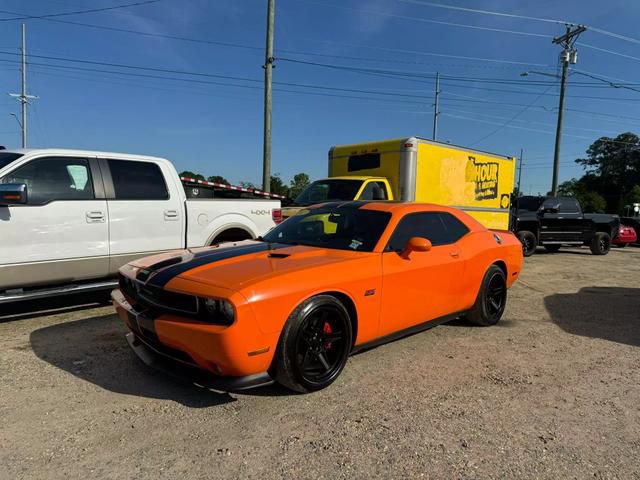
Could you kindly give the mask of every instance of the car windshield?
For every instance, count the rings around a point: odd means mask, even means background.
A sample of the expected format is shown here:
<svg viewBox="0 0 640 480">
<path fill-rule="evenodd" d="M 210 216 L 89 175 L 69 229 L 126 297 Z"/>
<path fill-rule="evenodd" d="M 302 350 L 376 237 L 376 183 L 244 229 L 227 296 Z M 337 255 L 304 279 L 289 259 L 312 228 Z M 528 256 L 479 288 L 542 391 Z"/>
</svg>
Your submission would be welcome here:
<svg viewBox="0 0 640 480">
<path fill-rule="evenodd" d="M 305 189 L 296 199 L 294 203 L 302 206 L 331 201 L 348 201 L 353 200 L 364 182 L 361 180 L 333 179 L 327 179 L 314 182 Z"/>
<path fill-rule="evenodd" d="M 539 208 L 544 200 L 544 197 L 524 196 L 526 197 L 521 197 L 517 199 L 517 207 L 519 210 L 532 211 L 538 211 Z"/>
<path fill-rule="evenodd" d="M 11 153 L 5 152 L 7 153 L 0 153 L 0 170 L 14 161 L 22 156 L 22 154 L 15 153 Z"/>
<path fill-rule="evenodd" d="M 288 219 L 265 235 L 263 240 L 267 242 L 313 246 L 334 249 L 370 252 L 375 248 L 391 217 L 391 213 L 345 206 L 332 208 L 322 207 L 302 210 Z"/>
</svg>

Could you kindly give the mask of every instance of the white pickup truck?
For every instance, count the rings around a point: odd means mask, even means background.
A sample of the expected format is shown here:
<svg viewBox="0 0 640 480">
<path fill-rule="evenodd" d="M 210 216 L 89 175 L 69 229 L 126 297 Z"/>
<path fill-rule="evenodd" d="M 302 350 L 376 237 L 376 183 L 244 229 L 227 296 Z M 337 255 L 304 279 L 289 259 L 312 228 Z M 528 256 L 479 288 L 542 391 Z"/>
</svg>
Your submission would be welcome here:
<svg viewBox="0 0 640 480">
<path fill-rule="evenodd" d="M 189 186 L 183 184 L 172 164 L 166 159 L 144 156 L 88 151 L 52 149 L 0 150 L 0 304 L 54 295 L 107 288 L 115 284 L 113 279 L 119 267 L 136 258 L 167 250 L 206 246 L 223 241 L 235 241 L 262 236 L 281 219 L 280 201 L 263 197 L 269 194 L 260 193 L 253 198 L 199 198 L 207 185 L 188 182 Z"/>
</svg>

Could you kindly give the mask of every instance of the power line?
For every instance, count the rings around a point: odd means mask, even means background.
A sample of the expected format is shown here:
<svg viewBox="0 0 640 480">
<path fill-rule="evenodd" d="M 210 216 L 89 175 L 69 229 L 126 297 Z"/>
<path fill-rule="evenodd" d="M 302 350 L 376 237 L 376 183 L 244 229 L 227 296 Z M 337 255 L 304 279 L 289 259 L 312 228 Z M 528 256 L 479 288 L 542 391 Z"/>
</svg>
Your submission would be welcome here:
<svg viewBox="0 0 640 480">
<path fill-rule="evenodd" d="M 522 15 L 499 12 L 449 5 L 426 1 L 416 0 L 396 0 L 401 2 L 452 10 L 495 16 L 522 19 L 541 22 L 559 24 L 573 24 L 577 22 L 565 20 L 552 19 Z M 631 43 L 640 44 L 640 40 L 638 39 L 592 26 L 589 26 L 589 30 L 618 39 L 626 41 Z"/>
<path fill-rule="evenodd" d="M 626 54 L 621 53 L 607 49 L 606 49 L 581 42 L 577 42 L 576 44 L 582 47 L 618 56 L 625 58 L 631 59 L 636 61 L 640 61 L 640 57 L 637 57 Z"/>
<path fill-rule="evenodd" d="M 497 133 L 504 128 L 510 126 L 509 124 L 511 123 L 518 117 L 525 112 L 536 103 L 545 94 L 554 86 L 549 86 L 546 90 L 536 97 L 530 104 L 526 106 L 503 124 L 496 129 L 487 134 L 469 145 L 471 147 L 483 141 Z"/>
<path fill-rule="evenodd" d="M 147 0 L 133 3 L 117 5 L 108 7 L 97 8 L 85 10 L 79 10 L 68 12 L 61 12 L 52 14 L 36 15 L 26 15 L 17 17 L 0 19 L 0 22 L 21 20 L 34 19 L 42 19 L 66 16 L 86 14 L 91 13 L 95 13 L 139 6 L 156 3 L 162 0 Z M 0 10 L 0 13 L 4 13 L 13 14 L 13 13 Z"/>
<path fill-rule="evenodd" d="M 515 14 L 468 8 L 433 2 L 417 0 L 396 0 L 401 2 L 446 9 L 494 16 L 523 19 L 556 24 L 561 24 L 572 23 L 563 20 L 551 19 L 536 17 Z"/>
<path fill-rule="evenodd" d="M 420 17 L 416 17 L 394 14 L 372 10 L 365 10 L 341 5 L 331 4 L 314 0 L 303 0 L 304 2 L 332 8 L 382 16 L 386 17 L 425 23 L 444 25 L 478 30 L 512 34 L 524 36 L 548 38 L 552 36 L 537 33 L 503 29 L 483 26 L 459 23 L 443 21 L 433 20 Z"/>
</svg>

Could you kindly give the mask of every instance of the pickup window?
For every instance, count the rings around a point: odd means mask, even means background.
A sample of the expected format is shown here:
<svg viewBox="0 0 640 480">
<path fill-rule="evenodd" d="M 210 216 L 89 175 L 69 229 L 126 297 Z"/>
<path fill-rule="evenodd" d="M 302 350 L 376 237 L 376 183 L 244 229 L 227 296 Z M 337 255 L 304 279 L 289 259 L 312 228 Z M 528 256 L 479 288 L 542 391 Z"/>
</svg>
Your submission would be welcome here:
<svg viewBox="0 0 640 480">
<path fill-rule="evenodd" d="M 109 167 L 114 187 L 116 200 L 165 200 L 169 199 L 169 193 L 164 178 L 160 169 L 156 163 L 122 160 L 108 160 Z"/>
<path fill-rule="evenodd" d="M 310 205 L 315 203 L 319 203 L 331 201 L 348 201 L 353 200 L 361 187 L 363 182 L 362 180 L 327 179 L 314 182 L 301 193 L 295 200 L 295 205 Z"/>
<path fill-rule="evenodd" d="M 581 211 L 578 202 L 573 198 L 569 198 L 565 197 L 560 199 L 560 205 L 559 212 L 567 214 L 577 214 L 581 213 Z"/>
<path fill-rule="evenodd" d="M 42 205 L 53 201 L 70 200 L 90 200 L 95 198 L 92 180 L 87 159 L 66 157 L 48 157 L 33 160 L 5 176 L 1 182 L 27 184 L 28 194 L 28 205 Z"/>
<path fill-rule="evenodd" d="M 359 198 L 361 200 L 387 200 L 388 196 L 386 186 L 384 182 L 372 182 L 367 183 Z"/>
<path fill-rule="evenodd" d="M 0 169 L 4 168 L 6 166 L 22 156 L 22 154 L 14 153 L 0 153 Z"/>
</svg>

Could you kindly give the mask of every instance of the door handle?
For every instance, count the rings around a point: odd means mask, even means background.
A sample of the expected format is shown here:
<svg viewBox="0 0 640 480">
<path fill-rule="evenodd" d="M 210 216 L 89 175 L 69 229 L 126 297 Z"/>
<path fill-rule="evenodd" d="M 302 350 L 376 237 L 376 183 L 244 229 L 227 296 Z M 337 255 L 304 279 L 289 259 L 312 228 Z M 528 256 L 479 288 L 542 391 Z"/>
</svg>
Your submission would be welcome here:
<svg viewBox="0 0 640 480">
<path fill-rule="evenodd" d="M 87 223 L 104 223 L 105 221 L 105 217 L 104 212 L 100 211 L 87 211 L 86 214 L 86 219 Z"/>
<path fill-rule="evenodd" d="M 177 210 L 165 210 L 164 213 L 164 217 L 165 221 L 173 221 L 177 220 L 179 215 Z"/>
</svg>

